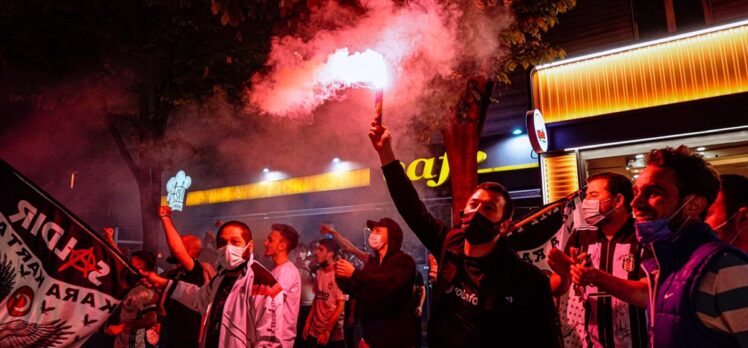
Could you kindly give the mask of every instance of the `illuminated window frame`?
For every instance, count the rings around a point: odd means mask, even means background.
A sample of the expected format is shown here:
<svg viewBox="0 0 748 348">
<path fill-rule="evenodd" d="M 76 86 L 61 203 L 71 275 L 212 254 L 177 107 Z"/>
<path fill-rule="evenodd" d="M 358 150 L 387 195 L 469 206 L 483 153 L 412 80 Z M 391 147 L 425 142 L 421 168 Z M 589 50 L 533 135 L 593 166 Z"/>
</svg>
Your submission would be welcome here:
<svg viewBox="0 0 748 348">
<path fill-rule="evenodd" d="M 576 151 L 570 153 L 566 153 L 554 155 L 542 155 L 541 158 L 542 183 L 544 204 L 556 201 L 579 189 L 579 178 L 578 161 Z"/>
</svg>

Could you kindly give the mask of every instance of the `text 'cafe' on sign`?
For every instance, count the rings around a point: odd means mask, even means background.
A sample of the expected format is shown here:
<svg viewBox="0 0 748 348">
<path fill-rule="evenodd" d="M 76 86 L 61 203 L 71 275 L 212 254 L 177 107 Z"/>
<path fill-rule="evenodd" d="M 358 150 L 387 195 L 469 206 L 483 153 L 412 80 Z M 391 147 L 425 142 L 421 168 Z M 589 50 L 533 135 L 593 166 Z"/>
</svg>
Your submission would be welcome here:
<svg viewBox="0 0 748 348">
<path fill-rule="evenodd" d="M 427 187 L 438 187 L 444 184 L 449 179 L 450 171 L 447 155 L 445 152 L 444 154 L 438 157 L 418 158 L 408 164 L 400 162 L 405 170 L 407 175 L 411 181 L 417 181 L 425 179 Z M 487 157 L 487 153 L 482 151 L 478 151 L 477 156 L 477 163 L 480 164 L 486 161 Z"/>
</svg>

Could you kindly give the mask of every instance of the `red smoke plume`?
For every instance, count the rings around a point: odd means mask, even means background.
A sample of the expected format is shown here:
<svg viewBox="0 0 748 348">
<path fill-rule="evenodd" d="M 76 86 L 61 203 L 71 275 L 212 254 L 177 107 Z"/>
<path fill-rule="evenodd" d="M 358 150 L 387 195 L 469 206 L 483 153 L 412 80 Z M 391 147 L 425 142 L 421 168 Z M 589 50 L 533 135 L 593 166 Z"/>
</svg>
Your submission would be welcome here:
<svg viewBox="0 0 748 348">
<path fill-rule="evenodd" d="M 322 72 L 329 70 L 329 62 L 345 48 L 350 52 L 364 52 L 367 48 L 384 55 L 389 74 L 388 105 L 411 105 L 424 97 L 446 92 L 434 90 L 430 82 L 436 78 L 448 79 L 455 73 L 458 66 L 467 62 L 474 66 L 485 68 L 499 52 L 498 33 L 511 19 L 505 14 L 495 12 L 490 15 L 477 11 L 466 10 L 434 0 L 415 0 L 401 6 L 387 0 L 372 0 L 363 4 L 366 9 L 365 14 L 354 14 L 335 5 L 334 1 L 313 12 L 306 33 L 273 38 L 271 52 L 268 59 L 266 72 L 255 74 L 252 79 L 252 89 L 248 94 L 249 101 L 263 113 L 278 116 L 302 116 L 310 114 L 325 101 L 342 96 L 341 90 L 358 85 L 349 83 L 329 83 Z M 401 108 L 402 112 L 413 113 L 418 111 L 406 111 Z M 329 21 L 337 21 L 332 27 Z M 314 29 L 331 27 L 336 29 Z"/>
</svg>

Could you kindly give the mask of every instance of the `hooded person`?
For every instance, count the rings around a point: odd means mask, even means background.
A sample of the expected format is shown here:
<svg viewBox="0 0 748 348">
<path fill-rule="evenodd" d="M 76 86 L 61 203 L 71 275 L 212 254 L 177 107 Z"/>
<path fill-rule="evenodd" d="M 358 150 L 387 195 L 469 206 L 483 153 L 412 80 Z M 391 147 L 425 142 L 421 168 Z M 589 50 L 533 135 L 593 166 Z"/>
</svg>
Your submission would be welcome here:
<svg viewBox="0 0 748 348">
<path fill-rule="evenodd" d="M 460 223 L 454 227 L 434 217 L 420 199 L 417 192 L 394 153 L 391 142 L 392 136 L 387 128 L 373 121 L 368 136 L 379 156 L 388 190 L 398 211 L 413 232 L 437 259 L 438 273 L 434 287 L 428 333 L 428 347 L 490 347 L 497 346 L 562 347 L 558 316 L 552 297 L 548 278 L 537 268 L 521 260 L 512 249 L 504 236 L 511 222 L 513 203 L 507 190 L 499 183 L 483 183 L 478 185 L 462 210 Z M 413 267 L 403 271 L 413 276 Z"/>
<path fill-rule="evenodd" d="M 386 217 L 376 221 L 367 220 L 367 226 L 371 231 L 368 242 L 373 251 L 362 269 L 358 271 L 348 260 L 338 260 L 335 267 L 337 284 L 344 293 L 355 294 L 360 312 L 363 339 L 367 345 L 374 348 L 383 347 L 394 348 L 414 346 L 414 325 L 411 308 L 409 305 L 414 282 L 415 261 L 410 256 L 401 251 L 403 240 L 403 233 L 399 225 L 392 219 Z"/>
<path fill-rule="evenodd" d="M 166 279 L 153 272 L 141 272 L 145 283 L 154 288 L 163 289 L 164 295 L 181 303 L 204 317 L 200 331 L 200 347 L 214 348 L 257 347 L 282 347 L 278 330 L 281 326 L 281 318 L 279 314 L 284 294 L 283 289 L 271 272 L 253 258 L 253 243 L 251 231 L 247 225 L 238 221 L 229 221 L 221 226 L 218 231 L 218 275 L 209 282 L 200 287 L 186 282 Z"/>
</svg>

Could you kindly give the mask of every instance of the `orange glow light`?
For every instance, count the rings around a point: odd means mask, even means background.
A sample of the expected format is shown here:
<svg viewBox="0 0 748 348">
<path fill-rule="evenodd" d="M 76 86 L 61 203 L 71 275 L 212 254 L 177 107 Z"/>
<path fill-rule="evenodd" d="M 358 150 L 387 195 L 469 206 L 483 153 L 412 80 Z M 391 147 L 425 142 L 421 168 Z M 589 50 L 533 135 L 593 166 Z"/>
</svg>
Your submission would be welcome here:
<svg viewBox="0 0 748 348">
<path fill-rule="evenodd" d="M 748 21 L 732 24 L 621 48 L 588 56 L 565 60 L 537 67 L 533 72 L 531 78 L 534 107 L 540 109 L 547 123 L 565 121 L 624 111 L 744 92 L 748 91 Z"/>
<path fill-rule="evenodd" d="M 552 202 L 565 197 L 569 194 L 579 189 L 577 162 L 575 153 L 569 153 L 557 156 L 542 156 L 543 166 L 542 165 L 543 174 L 543 195 L 544 203 Z"/>
</svg>

